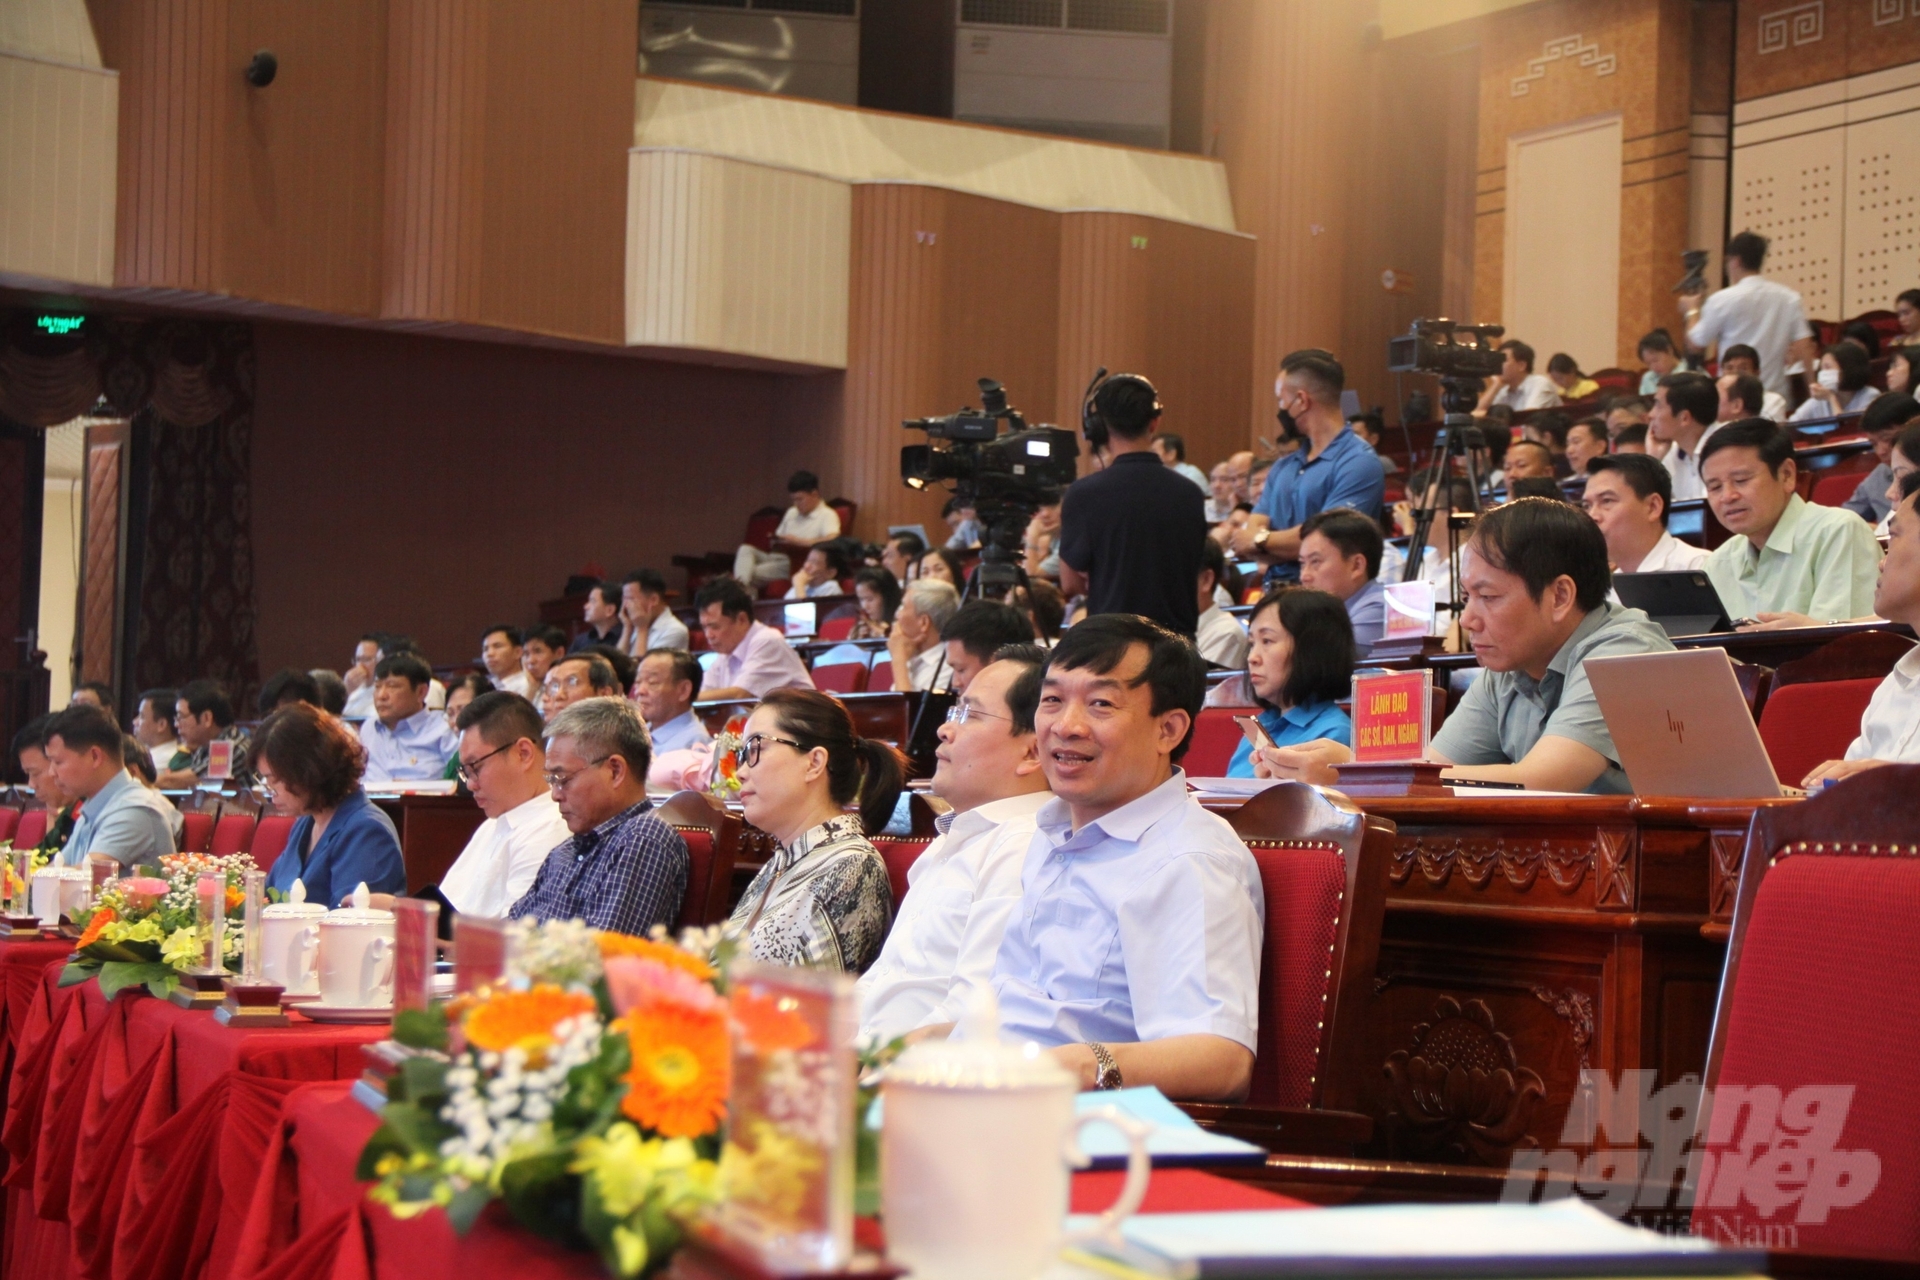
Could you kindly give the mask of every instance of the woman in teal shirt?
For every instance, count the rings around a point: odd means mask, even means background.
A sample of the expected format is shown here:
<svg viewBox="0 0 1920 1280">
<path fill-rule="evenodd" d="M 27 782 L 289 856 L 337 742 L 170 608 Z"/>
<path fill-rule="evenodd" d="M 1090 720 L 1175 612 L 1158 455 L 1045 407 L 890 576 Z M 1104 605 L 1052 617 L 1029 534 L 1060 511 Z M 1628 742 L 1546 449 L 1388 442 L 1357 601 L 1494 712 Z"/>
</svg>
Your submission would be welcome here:
<svg viewBox="0 0 1920 1280">
<path fill-rule="evenodd" d="M 1296 746 L 1323 741 L 1351 748 L 1351 718 L 1335 704 L 1350 694 L 1354 662 L 1353 629 L 1343 601 L 1326 592 L 1290 586 L 1269 593 L 1258 602 L 1249 620 L 1251 643 L 1247 660 L 1247 681 L 1262 709 L 1257 719 L 1275 746 Z M 1256 777 L 1251 745 L 1243 738 L 1229 763 L 1227 777 Z"/>
</svg>

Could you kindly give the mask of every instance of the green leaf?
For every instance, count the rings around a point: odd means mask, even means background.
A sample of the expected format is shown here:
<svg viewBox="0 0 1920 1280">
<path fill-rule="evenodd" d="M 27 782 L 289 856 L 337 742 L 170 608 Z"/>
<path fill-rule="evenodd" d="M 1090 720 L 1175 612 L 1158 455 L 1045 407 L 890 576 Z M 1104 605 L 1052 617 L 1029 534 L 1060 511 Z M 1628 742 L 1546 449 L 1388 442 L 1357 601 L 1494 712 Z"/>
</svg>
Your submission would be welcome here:
<svg viewBox="0 0 1920 1280">
<path fill-rule="evenodd" d="M 410 1009 L 397 1012 L 393 1024 L 392 1038 L 400 1044 L 413 1048 L 446 1051 L 448 1047 L 448 1028 L 447 1019 L 443 1009 L 437 1007 L 426 1010 Z"/>
<path fill-rule="evenodd" d="M 431 1058 L 409 1058 L 402 1061 L 397 1079 L 402 1087 L 404 1100 L 417 1103 L 443 1099 L 447 1092 L 445 1081 L 449 1063 Z"/>
<path fill-rule="evenodd" d="M 511 1161 L 500 1170 L 500 1197 L 520 1224 L 536 1234 L 572 1247 L 586 1244 L 579 1227 L 577 1213 L 580 1179 L 566 1170 L 574 1155 L 571 1147 L 561 1147 Z"/>
<path fill-rule="evenodd" d="M 102 995 L 111 1000 L 124 988 L 143 984 L 159 998 L 166 998 L 178 984 L 178 973 L 172 966 L 156 962 L 130 963 L 109 961 L 101 964 L 98 977 Z"/>
<path fill-rule="evenodd" d="M 468 1233 L 482 1211 L 492 1198 L 490 1193 L 484 1185 L 472 1185 L 456 1192 L 445 1208 L 447 1216 L 457 1233 L 463 1235 Z"/>
<path fill-rule="evenodd" d="M 456 1131 L 438 1117 L 437 1111 L 410 1102 L 390 1102 L 381 1112 L 383 1127 L 380 1133 L 390 1134 L 402 1154 L 436 1155 L 442 1142 Z"/>
<path fill-rule="evenodd" d="M 57 985 L 62 988 L 80 984 L 96 976 L 101 968 L 100 962 L 91 960 L 77 954 L 68 960 L 61 973 Z"/>
</svg>

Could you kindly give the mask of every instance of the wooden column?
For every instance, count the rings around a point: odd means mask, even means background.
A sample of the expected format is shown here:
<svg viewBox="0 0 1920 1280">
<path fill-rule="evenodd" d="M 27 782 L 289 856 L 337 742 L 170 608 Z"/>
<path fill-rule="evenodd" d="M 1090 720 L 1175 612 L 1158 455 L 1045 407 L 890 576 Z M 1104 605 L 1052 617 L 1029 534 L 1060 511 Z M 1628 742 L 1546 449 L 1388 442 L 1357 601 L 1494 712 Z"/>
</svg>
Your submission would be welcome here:
<svg viewBox="0 0 1920 1280">
<path fill-rule="evenodd" d="M 82 565 L 77 646 L 80 653 L 80 681 L 114 684 L 119 669 L 117 643 L 122 630 L 129 423 L 119 421 L 87 426 L 85 452 L 85 494 L 82 522 Z M 116 695 L 132 692 L 116 689 Z"/>
</svg>

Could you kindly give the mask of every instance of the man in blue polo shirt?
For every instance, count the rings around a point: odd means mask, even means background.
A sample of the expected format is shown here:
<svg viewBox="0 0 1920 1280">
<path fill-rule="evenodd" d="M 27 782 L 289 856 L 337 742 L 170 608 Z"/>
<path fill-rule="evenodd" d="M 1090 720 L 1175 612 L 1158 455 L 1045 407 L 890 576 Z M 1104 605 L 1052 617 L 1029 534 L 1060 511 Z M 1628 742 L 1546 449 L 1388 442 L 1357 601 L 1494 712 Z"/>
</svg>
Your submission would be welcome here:
<svg viewBox="0 0 1920 1280">
<path fill-rule="evenodd" d="M 1335 356 L 1322 349 L 1304 349 L 1285 356 L 1275 386 L 1279 420 L 1284 436 L 1301 441 L 1299 449 L 1273 463 L 1260 500 L 1244 526 L 1234 535 L 1233 550 L 1242 555 L 1257 556 L 1268 565 L 1269 584 L 1298 581 L 1302 524 L 1311 516 L 1334 507 L 1350 507 L 1378 521 L 1383 514 L 1384 474 L 1372 447 L 1348 428 L 1340 404 L 1345 372 Z"/>
</svg>

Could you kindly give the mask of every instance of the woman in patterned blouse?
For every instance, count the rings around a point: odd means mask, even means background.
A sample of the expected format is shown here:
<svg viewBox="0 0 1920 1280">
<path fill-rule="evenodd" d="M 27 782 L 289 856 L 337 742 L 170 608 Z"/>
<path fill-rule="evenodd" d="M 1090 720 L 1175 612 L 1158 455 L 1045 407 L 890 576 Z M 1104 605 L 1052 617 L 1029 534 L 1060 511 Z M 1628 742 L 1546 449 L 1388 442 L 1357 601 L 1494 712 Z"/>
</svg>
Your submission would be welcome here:
<svg viewBox="0 0 1920 1280">
<path fill-rule="evenodd" d="M 766 694 L 745 727 L 740 796 L 747 820 L 779 841 L 777 851 L 755 877 L 724 929 L 756 960 L 785 965 L 809 965 L 861 973 L 877 958 L 891 921 L 892 899 L 885 863 L 865 836 L 890 820 L 905 778 L 905 757 L 887 744 L 857 736 L 847 710 L 833 698 L 811 689 L 784 688 Z M 858 814 L 845 812 L 858 799 Z"/>
</svg>

